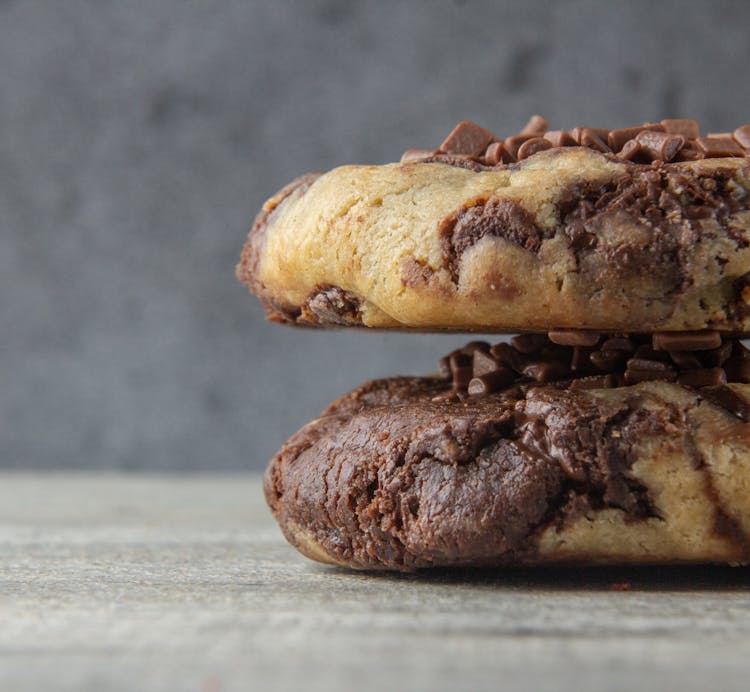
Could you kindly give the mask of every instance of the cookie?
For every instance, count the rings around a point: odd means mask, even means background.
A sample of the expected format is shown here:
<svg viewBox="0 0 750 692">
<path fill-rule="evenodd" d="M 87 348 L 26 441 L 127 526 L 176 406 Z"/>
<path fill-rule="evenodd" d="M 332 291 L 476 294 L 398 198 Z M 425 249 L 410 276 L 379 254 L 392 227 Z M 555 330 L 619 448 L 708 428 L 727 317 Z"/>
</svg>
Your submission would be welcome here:
<svg viewBox="0 0 750 692">
<path fill-rule="evenodd" d="M 513 346 L 506 344 L 515 354 L 474 343 L 453 355 L 453 369 L 463 367 L 457 355 L 470 355 L 473 377 L 458 383 L 449 365 L 442 376 L 389 378 L 368 383 L 335 402 L 291 438 L 271 462 L 265 476 L 266 498 L 288 540 L 311 559 L 352 568 L 410 571 L 429 567 L 567 564 L 749 563 L 750 549 L 750 385 L 742 383 L 690 385 L 677 382 L 686 373 L 746 355 L 733 353 L 737 344 L 725 341 L 713 349 L 704 340 L 695 351 L 671 351 L 646 345 L 644 336 L 607 336 L 678 356 L 668 364 L 676 374 L 671 382 L 653 377 L 624 387 L 621 381 L 634 354 L 605 374 L 558 373 L 559 378 L 542 383 L 522 373 L 522 360 L 548 363 L 555 348 L 573 358 L 575 348 L 601 354 L 604 336 L 596 346 L 564 346 L 527 337 Z M 491 370 L 489 362 L 508 363 L 516 357 L 518 370 L 511 384 L 471 394 L 469 384 Z"/>
<path fill-rule="evenodd" d="M 588 128 L 549 132 L 545 121 L 532 119 L 523 133 L 502 140 L 472 123 L 461 123 L 437 150 L 407 151 L 402 162 L 379 166 L 347 166 L 302 178 L 266 202 L 251 231 L 237 269 L 238 277 L 259 297 L 272 320 L 300 326 L 348 326 L 420 330 L 501 332 L 588 329 L 610 332 L 631 331 L 715 330 L 750 334 L 750 127 L 745 126 L 730 134 L 701 137 L 694 121 L 666 121 L 613 131 Z"/>
</svg>

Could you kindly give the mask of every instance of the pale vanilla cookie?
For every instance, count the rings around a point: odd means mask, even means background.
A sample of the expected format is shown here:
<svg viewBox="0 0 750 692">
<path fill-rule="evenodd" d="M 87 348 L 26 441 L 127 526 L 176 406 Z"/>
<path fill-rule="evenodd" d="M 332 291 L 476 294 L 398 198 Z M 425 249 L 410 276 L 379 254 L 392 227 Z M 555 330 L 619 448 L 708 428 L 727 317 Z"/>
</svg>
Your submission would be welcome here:
<svg viewBox="0 0 750 692">
<path fill-rule="evenodd" d="M 532 119 L 523 134 L 500 141 L 471 123 L 461 123 L 437 151 L 408 151 L 402 162 L 378 166 L 346 166 L 303 177 L 266 202 L 251 231 L 237 270 L 239 278 L 259 297 L 272 320 L 298 325 L 494 332 L 588 329 L 604 331 L 660 331 L 709 329 L 750 334 L 750 126 L 728 134 L 700 137 L 694 121 L 665 121 L 614 131 L 577 128 L 571 132 L 547 131 L 545 122 Z"/>
</svg>

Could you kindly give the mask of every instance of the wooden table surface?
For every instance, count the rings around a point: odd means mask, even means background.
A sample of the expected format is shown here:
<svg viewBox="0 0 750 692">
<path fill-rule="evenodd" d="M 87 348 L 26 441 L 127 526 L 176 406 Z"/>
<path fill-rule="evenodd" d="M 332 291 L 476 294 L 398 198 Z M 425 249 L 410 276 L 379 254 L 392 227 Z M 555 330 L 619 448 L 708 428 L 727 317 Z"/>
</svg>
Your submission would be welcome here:
<svg viewBox="0 0 750 692">
<path fill-rule="evenodd" d="M 747 569 L 714 568 L 569 571 L 515 571 L 398 576 L 352 573 L 311 563 L 286 545 L 265 507 L 258 476 L 71 475 L 0 474 L 0 690 L 192 690 L 203 692 L 238 690 L 492 690 L 496 689 L 602 691 L 682 690 L 707 692 L 750 689 L 750 582 Z"/>
</svg>

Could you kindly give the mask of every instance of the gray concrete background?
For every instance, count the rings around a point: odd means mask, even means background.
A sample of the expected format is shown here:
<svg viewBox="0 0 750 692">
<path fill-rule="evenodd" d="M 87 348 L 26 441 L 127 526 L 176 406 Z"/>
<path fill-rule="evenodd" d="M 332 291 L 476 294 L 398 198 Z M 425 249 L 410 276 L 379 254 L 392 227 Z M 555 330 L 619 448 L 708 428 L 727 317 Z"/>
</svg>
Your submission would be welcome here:
<svg viewBox="0 0 750 692">
<path fill-rule="evenodd" d="M 472 118 L 501 134 L 514 132 L 533 111 L 545 114 L 555 126 L 596 125 L 622 126 L 664 117 L 697 116 L 708 130 L 725 130 L 750 120 L 748 79 L 750 4 L 742 2 L 426 2 L 310 0 L 305 2 L 0 0 L 0 466 L 8 468 L 230 469 L 259 468 L 283 439 L 330 400 L 368 377 L 429 370 L 439 354 L 463 339 L 443 336 L 297 332 L 264 323 L 261 308 L 234 281 L 233 268 L 250 221 L 265 197 L 299 173 L 344 163 L 394 161 L 406 147 L 436 145 L 460 118 Z"/>
</svg>

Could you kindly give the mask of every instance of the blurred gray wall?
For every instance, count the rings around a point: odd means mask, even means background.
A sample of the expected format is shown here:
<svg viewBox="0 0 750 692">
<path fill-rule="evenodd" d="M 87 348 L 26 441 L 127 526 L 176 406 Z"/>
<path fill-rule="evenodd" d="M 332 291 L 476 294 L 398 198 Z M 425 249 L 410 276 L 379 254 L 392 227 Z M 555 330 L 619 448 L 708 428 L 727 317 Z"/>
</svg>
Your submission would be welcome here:
<svg viewBox="0 0 750 692">
<path fill-rule="evenodd" d="M 234 281 L 233 268 L 252 217 L 264 199 L 298 173 L 348 163 L 396 160 L 406 147 L 437 145 L 459 119 L 471 118 L 503 135 L 515 132 L 532 112 L 544 113 L 555 126 L 595 125 L 624 126 L 662 117 L 697 117 L 707 130 L 722 131 L 750 121 L 749 50 L 750 2 L 548 2 L 258 1 L 0 0 L 0 466 L 19 468 L 222 469 L 260 468 L 285 437 L 332 399 L 368 377 L 429 370 L 437 357 L 463 337 L 295 331 L 265 323 L 259 305 Z"/>
</svg>

